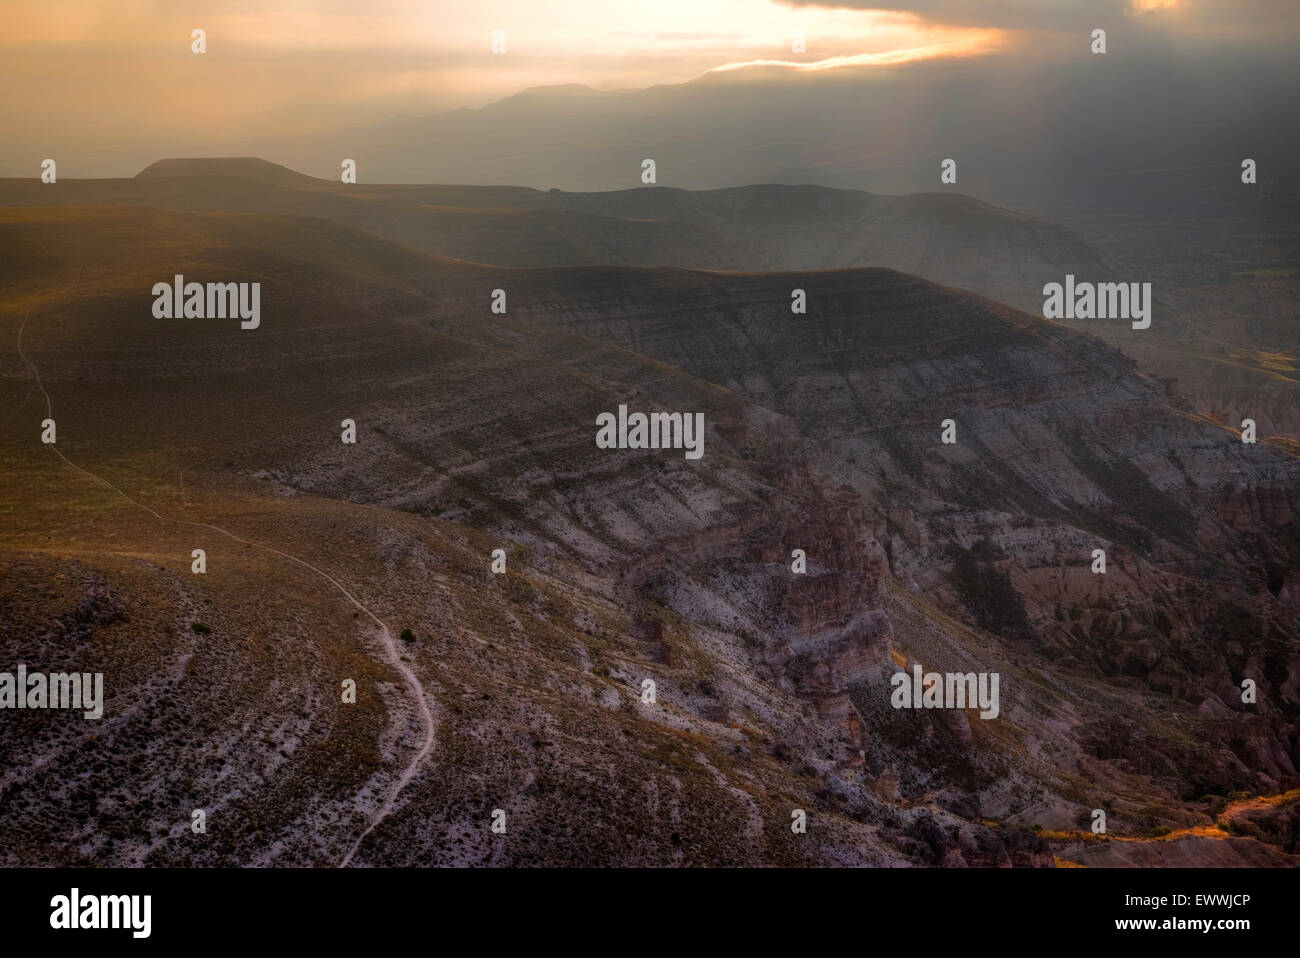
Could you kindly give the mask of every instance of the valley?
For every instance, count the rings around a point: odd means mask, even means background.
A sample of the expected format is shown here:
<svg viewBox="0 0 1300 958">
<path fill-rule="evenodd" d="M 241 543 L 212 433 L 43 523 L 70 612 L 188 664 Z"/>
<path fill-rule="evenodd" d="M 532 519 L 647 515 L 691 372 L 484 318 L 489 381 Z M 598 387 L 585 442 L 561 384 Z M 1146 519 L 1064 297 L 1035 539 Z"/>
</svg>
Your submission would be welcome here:
<svg viewBox="0 0 1300 958">
<path fill-rule="evenodd" d="M 1 281 L 0 350 L 0 661 L 105 674 L 104 718 L 10 712 L 0 730 L 0 847 L 6 865 L 1019 865 L 1295 864 L 1294 795 L 1300 751 L 1300 451 L 1261 420 L 1261 442 L 1245 446 L 1231 423 L 1154 379 L 1124 345 L 1041 318 L 1042 284 L 1094 256 L 1066 231 L 960 198 L 870 198 L 845 221 L 839 249 L 801 249 L 779 210 L 832 219 L 845 205 L 769 187 L 702 195 L 652 189 L 579 197 L 493 188 L 377 187 L 358 193 L 218 164 L 192 176 L 59 184 L 56 204 L 35 203 L 37 184 L 0 181 Z M 153 316 L 152 284 L 177 274 L 202 282 L 261 284 L 259 325 Z M 999 711 L 891 708 L 891 676 L 915 671 L 998 674 Z M 704 423 L 699 455 L 598 445 L 598 416 L 620 409 L 681 415 Z M 561 214 L 604 225 L 625 262 L 559 251 L 554 262 L 527 261 L 526 246 L 554 233 Z M 682 207 L 656 260 L 629 246 L 648 205 Z M 470 242 L 521 243 L 516 261 L 494 262 L 443 242 L 441 228 Z M 519 230 L 467 224 L 509 198 Z M 682 263 L 691 242 L 729 259 Z M 1096 808 L 1106 809 L 1107 835 L 1086 832 Z M 45 417 L 58 420 L 57 444 L 39 441 Z M 790 312 L 793 288 L 806 290 L 806 314 Z M 340 443 L 341 420 L 355 421 L 356 444 Z M 207 573 L 191 572 L 193 549 L 206 549 Z M 1018 310 L 1010 289 L 1027 289 L 1033 311 Z M 790 831 L 793 809 L 807 812 L 807 833 Z M 192 810 L 206 811 L 207 833 L 190 831 Z M 891 216 L 920 225 L 891 239 Z M 494 289 L 509 293 L 504 315 L 490 309 Z M 951 283 L 918 273 L 930 257 Z"/>
</svg>

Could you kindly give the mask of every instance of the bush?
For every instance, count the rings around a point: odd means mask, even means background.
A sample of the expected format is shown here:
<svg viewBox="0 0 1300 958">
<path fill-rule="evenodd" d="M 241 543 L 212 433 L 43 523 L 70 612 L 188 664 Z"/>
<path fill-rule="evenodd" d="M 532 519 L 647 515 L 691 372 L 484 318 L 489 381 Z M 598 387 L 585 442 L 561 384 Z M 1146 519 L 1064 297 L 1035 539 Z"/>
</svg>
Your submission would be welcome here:
<svg viewBox="0 0 1300 958">
<path fill-rule="evenodd" d="M 411 629 L 407 628 L 401 632 L 400 637 L 403 641 L 410 643 L 414 643 L 415 637 Z"/>
<path fill-rule="evenodd" d="M 203 635 L 207 635 L 211 633 L 211 627 L 204 623 L 200 622 L 195 622 L 190 626 L 193 632 Z"/>
</svg>

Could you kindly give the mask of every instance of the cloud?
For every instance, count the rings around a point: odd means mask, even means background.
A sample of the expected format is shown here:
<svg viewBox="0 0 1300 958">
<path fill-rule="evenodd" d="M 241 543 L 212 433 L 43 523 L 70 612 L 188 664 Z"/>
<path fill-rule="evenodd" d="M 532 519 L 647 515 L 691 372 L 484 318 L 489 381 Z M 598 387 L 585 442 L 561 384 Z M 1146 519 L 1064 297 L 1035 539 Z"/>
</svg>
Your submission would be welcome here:
<svg viewBox="0 0 1300 958">
<path fill-rule="evenodd" d="M 722 73 L 730 71 L 755 68 L 787 69 L 793 72 L 806 73 L 853 67 L 895 65 L 939 58 L 982 56 L 1005 49 L 1008 35 L 999 29 L 961 31 L 959 35 L 933 43 L 914 47 L 898 48 L 872 53 L 843 54 L 811 61 L 797 61 L 781 59 L 759 59 L 725 64 L 711 69 L 708 73 Z"/>
<path fill-rule="evenodd" d="M 911 14 L 936 23 L 969 26 L 996 26 L 1018 29 L 1069 29 L 1084 23 L 1096 23 L 1103 19 L 1122 15 L 1129 0 L 1092 0 L 1086 3 L 1063 3 L 1058 0 L 1003 0 L 993 3 L 970 0 L 780 0 L 793 7 L 810 9 L 819 8 L 874 10 L 880 9 Z"/>
<path fill-rule="evenodd" d="M 338 0 L 233 0 L 219 5 L 193 0 L 45 0 L 40 4 L 11 5 L 0 41 L 0 77 L 5 83 L 6 126 L 0 165 L 27 170 L 43 156 L 77 158 L 113 148 L 157 155 L 211 152 L 234 136 L 247 138 L 243 151 L 254 151 L 259 138 L 371 126 L 395 116 L 428 116 L 459 108 L 481 108 L 531 87 L 584 84 L 598 90 L 654 88 L 702 79 L 708 84 L 768 83 L 778 97 L 786 86 L 858 81 L 889 72 L 907 76 L 899 89 L 936 83 L 927 62 L 961 74 L 925 111 L 958 97 L 988 68 L 1005 72 L 1009 80 L 971 108 L 970 117 L 1014 108 L 1022 90 L 1045 88 L 1071 63 L 1088 85 L 1115 77 L 1124 84 L 1174 86 L 1169 64 L 1190 63 L 1179 84 L 1225 84 L 1206 63 L 1217 52 L 1251 66 L 1255 80 L 1281 91 L 1295 82 L 1293 25 L 1300 16 L 1295 0 L 1187 0 L 1171 7 L 1165 0 L 1093 0 L 1075 3 L 1021 0 L 979 4 L 962 0 L 655 0 L 653 17 L 640 5 L 609 4 L 606 0 L 559 0 L 545 5 L 503 0 L 369 0 L 364 7 Z M 1110 53 L 1103 59 L 1089 55 L 1089 31 L 1100 21 L 1108 29 Z M 190 54 L 190 31 L 200 25 L 208 31 L 208 54 Z M 495 57 L 488 46 L 492 28 L 507 30 L 509 53 Z M 814 162 L 836 164 L 851 151 L 826 150 Z M 791 51 L 796 29 L 806 36 L 806 53 Z M 703 126 L 703 136 L 727 119 L 720 115 Z M 1021 108 L 1049 112 L 1042 98 Z M 955 114 L 946 123 L 958 129 L 969 120 Z"/>
<path fill-rule="evenodd" d="M 1051 31 L 1071 31 L 1096 27 L 1112 28 L 1127 24 L 1138 27 L 1194 35 L 1217 33 L 1224 37 L 1266 37 L 1282 29 L 1293 35 L 1300 32 L 1300 5 L 1293 0 L 1077 0 L 1071 3 L 1060 0 L 1003 0 L 993 3 L 982 0 L 779 0 L 792 7 L 802 9 L 826 9 L 887 10 L 911 14 L 936 23 L 969 26 L 995 26 L 1011 29 Z"/>
</svg>

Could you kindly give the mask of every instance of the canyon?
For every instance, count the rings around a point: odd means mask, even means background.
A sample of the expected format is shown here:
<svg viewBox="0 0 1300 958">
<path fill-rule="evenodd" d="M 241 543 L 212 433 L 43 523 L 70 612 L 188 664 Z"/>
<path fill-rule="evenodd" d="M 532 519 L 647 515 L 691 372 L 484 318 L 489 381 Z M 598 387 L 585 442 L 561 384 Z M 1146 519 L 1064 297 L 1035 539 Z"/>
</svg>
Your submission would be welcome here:
<svg viewBox="0 0 1300 958">
<path fill-rule="evenodd" d="M 0 846 L 6 864 L 295 865 L 569 864 L 877 865 L 1296 864 L 1293 791 L 1300 785 L 1300 459 L 1295 444 L 1264 429 L 1254 445 L 1149 374 L 1113 343 L 1042 318 L 1040 289 L 1092 255 L 1067 231 L 963 198 L 836 196 L 784 187 L 692 194 L 654 189 L 579 198 L 503 188 L 375 187 L 353 199 L 317 182 L 269 183 L 262 165 L 209 163 L 200 174 L 59 185 L 50 206 L 35 204 L 34 185 L 0 182 L 4 337 L 30 316 L 22 344 L 58 410 L 60 452 L 186 526 L 160 523 L 64 465 L 36 440 L 42 408 L 28 368 L 12 350 L 0 354 L 1 655 L 109 676 L 101 723 L 25 714 L 0 726 Z M 159 322 L 151 316 L 150 277 L 182 272 L 267 286 L 256 337 L 224 324 Z M 616 209 L 625 263 L 578 262 L 561 240 L 553 262 L 473 262 L 439 238 L 482 216 L 494 225 L 461 238 L 524 251 L 563 221 L 589 226 Z M 708 454 L 698 459 L 593 443 L 597 415 L 621 407 L 701 415 Z M 966 709 L 893 709 L 891 677 L 916 670 L 1000 676 L 997 719 Z M 687 210 L 641 237 L 663 257 L 720 231 L 736 249 L 784 248 L 787 264 L 655 262 L 626 245 L 647 205 Z M 437 744 L 424 754 L 424 714 L 374 626 L 295 563 L 192 527 L 211 523 L 325 569 L 396 635 L 400 662 L 426 691 Z M 851 204 L 837 254 L 775 231 L 794 214 L 830 222 Z M 985 277 L 974 292 L 896 267 L 937 256 L 951 278 Z M 208 810 L 208 840 L 187 830 L 193 808 Z M 517 205 L 447 212 L 491 194 Z M 1032 312 L 989 294 L 1027 288 Z M 1096 808 L 1107 810 L 1107 838 L 1086 838 Z M 976 257 L 992 245 L 1013 251 L 988 270 Z M 808 810 L 807 834 L 789 831 L 793 808 Z M 490 311 L 491 290 L 509 291 L 509 312 Z M 191 574 L 193 548 L 207 549 L 208 573 Z M 792 288 L 807 290 L 807 313 L 790 313 Z M 339 443 L 341 418 L 356 422 L 356 444 Z M 338 701 L 342 679 L 356 680 L 355 705 Z M 499 807 L 511 823 L 503 837 L 487 827 Z M 940 442 L 942 420 L 957 422 L 957 443 Z M 507 573 L 491 572 L 493 549 L 507 554 Z M 1242 679 L 1255 680 L 1257 702 L 1242 702 Z"/>
</svg>

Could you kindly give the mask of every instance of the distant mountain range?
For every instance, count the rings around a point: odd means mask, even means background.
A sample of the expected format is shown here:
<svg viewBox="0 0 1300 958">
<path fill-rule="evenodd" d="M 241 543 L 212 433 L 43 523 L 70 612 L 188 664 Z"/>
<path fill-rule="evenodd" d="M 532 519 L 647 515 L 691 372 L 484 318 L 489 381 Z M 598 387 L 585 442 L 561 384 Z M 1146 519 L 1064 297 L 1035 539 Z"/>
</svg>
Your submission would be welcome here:
<svg viewBox="0 0 1300 958">
<path fill-rule="evenodd" d="M 1055 64 L 932 62 L 810 76 L 761 70 L 708 74 L 686 83 L 604 93 L 573 85 L 533 88 L 476 110 L 390 119 L 367 126 L 247 146 L 256 153 L 331 179 L 344 156 L 357 160 L 361 182 L 511 184 L 576 191 L 607 191 L 639 187 L 642 159 L 655 158 L 659 185 L 694 190 L 773 182 L 800 183 L 890 193 L 953 190 L 1049 215 L 1086 212 L 1224 215 L 1284 206 L 1292 214 L 1300 204 L 1300 188 L 1288 174 L 1300 160 L 1300 134 L 1292 120 L 1300 111 L 1300 91 L 1277 69 L 1209 56 L 1192 63 L 1166 58 L 1160 84 L 1125 58 L 1096 57 Z M 1240 162 L 1246 155 L 1257 160 L 1261 174 L 1257 190 L 1240 190 Z M 940 162 L 949 157 L 959 164 L 956 186 L 940 185 Z"/>
<path fill-rule="evenodd" d="M 685 83 L 603 92 L 574 84 L 531 88 L 478 109 L 380 119 L 374 123 L 282 137 L 241 138 L 237 131 L 214 133 L 201 152 L 257 155 L 335 181 L 344 158 L 356 160 L 360 184 L 405 183 L 507 184 L 581 192 L 624 190 L 639 187 L 643 158 L 657 161 L 657 186 L 705 191 L 757 183 L 802 183 L 885 194 L 956 191 L 1051 217 L 1092 213 L 1157 213 L 1166 217 L 1296 213 L 1300 190 L 1290 173 L 1300 160 L 1300 135 L 1293 120 L 1300 110 L 1293 65 L 1209 54 L 1187 59 L 1165 50 L 1153 60 L 1114 55 L 1062 61 L 937 61 L 806 74 L 759 69 L 707 74 Z M 0 175 L 32 175 L 41 157 L 56 156 L 70 176 L 96 175 L 108 166 L 118 175 L 182 148 L 163 139 L 113 150 L 84 144 L 69 147 L 57 142 L 16 145 L 0 161 Z M 1259 163 L 1256 188 L 1241 189 L 1239 164 L 1247 156 Z M 957 162 L 957 183 L 940 183 L 940 163 L 949 157 Z"/>
</svg>

